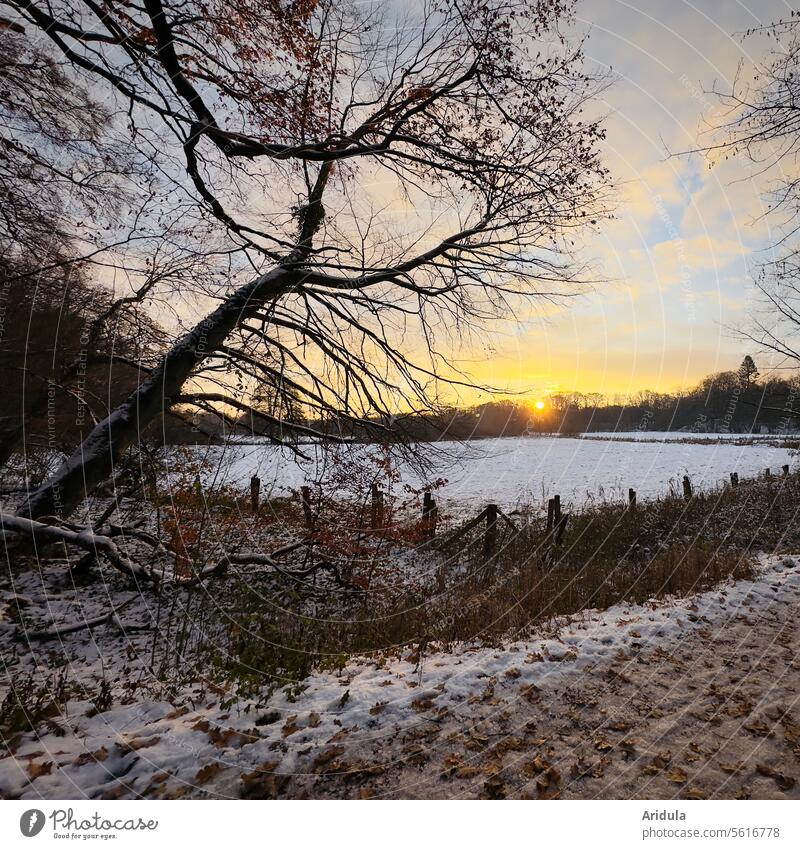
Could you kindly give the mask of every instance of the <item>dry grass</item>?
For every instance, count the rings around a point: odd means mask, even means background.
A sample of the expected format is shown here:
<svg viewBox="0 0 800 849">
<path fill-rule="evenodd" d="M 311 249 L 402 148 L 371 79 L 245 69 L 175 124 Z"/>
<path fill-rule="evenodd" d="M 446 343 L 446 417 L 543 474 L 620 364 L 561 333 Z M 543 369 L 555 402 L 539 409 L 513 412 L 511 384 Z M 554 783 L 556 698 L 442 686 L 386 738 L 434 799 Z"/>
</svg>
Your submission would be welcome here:
<svg viewBox="0 0 800 849">
<path fill-rule="evenodd" d="M 307 585 L 277 587 L 268 576 L 229 577 L 224 593 L 217 585 L 212 598 L 198 598 L 190 614 L 205 637 L 196 647 L 224 675 L 253 686 L 299 682 L 315 667 L 339 667 L 352 655 L 417 652 L 433 642 L 442 646 L 473 640 L 499 645 L 548 619 L 590 608 L 604 608 L 624 600 L 637 602 L 672 594 L 682 595 L 706 589 L 729 577 L 736 579 L 752 575 L 755 553 L 795 550 L 800 546 L 797 506 L 800 502 L 800 477 L 761 479 L 695 496 L 689 502 L 673 494 L 630 510 L 612 503 L 593 504 L 571 516 L 560 546 L 550 544 L 542 518 L 527 519 L 515 531 L 506 525 L 499 535 L 497 553 L 487 560 L 482 553 L 482 527 L 450 544 L 446 536 L 413 549 L 413 561 L 434 567 L 405 581 L 399 566 L 392 580 L 372 581 L 370 592 L 355 597 Z M 410 545 L 396 542 L 381 557 L 408 558 Z M 356 582 L 371 565 L 361 562 L 351 570 Z M 222 607 L 227 625 L 219 626 Z"/>
</svg>

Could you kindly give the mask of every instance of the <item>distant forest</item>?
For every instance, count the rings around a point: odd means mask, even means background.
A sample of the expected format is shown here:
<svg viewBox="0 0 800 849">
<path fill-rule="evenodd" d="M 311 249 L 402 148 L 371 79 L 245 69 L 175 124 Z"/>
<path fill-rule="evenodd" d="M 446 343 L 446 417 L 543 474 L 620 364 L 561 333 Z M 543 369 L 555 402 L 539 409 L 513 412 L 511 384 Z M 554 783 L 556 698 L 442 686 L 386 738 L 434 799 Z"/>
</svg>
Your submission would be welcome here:
<svg viewBox="0 0 800 849">
<path fill-rule="evenodd" d="M 598 393 L 560 393 L 543 396 L 541 410 L 534 401 L 503 399 L 465 408 L 448 408 L 433 416 L 406 415 L 385 423 L 388 431 L 418 440 L 480 438 L 542 434 L 569 434 L 612 431 L 681 431 L 689 433 L 792 433 L 800 430 L 800 375 L 784 378 L 772 376 L 762 379 L 751 356 L 746 356 L 737 370 L 720 372 L 706 377 L 693 389 L 675 393 L 641 391 L 630 397 L 609 399 Z M 337 426 L 333 429 L 329 423 L 326 428 L 359 437 L 358 427 Z M 252 432 L 265 433 L 253 422 Z M 240 420 L 246 430 L 252 429 L 248 421 Z M 280 437 L 273 427 L 272 436 Z"/>
<path fill-rule="evenodd" d="M 295 441 L 298 433 L 288 425 L 308 425 L 317 430 L 359 441 L 375 441 L 375 423 L 382 425 L 387 441 L 483 438 L 543 434 L 570 434 L 611 431 L 683 431 L 689 433 L 793 433 L 800 430 L 800 376 L 762 378 L 749 355 L 737 370 L 720 372 L 706 377 L 695 388 L 678 393 L 638 392 L 631 397 L 609 399 L 600 394 L 571 392 L 546 395 L 538 399 L 500 399 L 465 408 L 452 407 L 424 415 L 406 414 L 381 422 L 371 419 L 369 429 L 351 420 L 321 420 L 307 418 L 301 409 L 265 394 L 261 404 L 272 420 L 268 423 L 253 414 L 222 418 L 209 412 L 184 413 L 176 409 L 142 432 L 142 443 L 192 444 L 198 442 L 220 442 L 227 436 L 269 436 L 277 442 Z M 88 415 L 75 419 L 75 408 L 81 403 L 64 395 L 60 386 L 51 382 L 49 390 L 55 401 L 28 419 L 27 443 L 32 447 L 45 445 L 65 451 L 74 449 L 92 418 Z M 19 404 L 9 384 L 0 403 L 0 424 L 6 407 L 9 421 Z M 119 394 L 129 390 L 128 372 L 121 365 L 114 390 Z M 87 369 L 85 393 L 97 399 L 95 369 Z M 48 397 L 47 386 L 41 395 Z"/>
</svg>

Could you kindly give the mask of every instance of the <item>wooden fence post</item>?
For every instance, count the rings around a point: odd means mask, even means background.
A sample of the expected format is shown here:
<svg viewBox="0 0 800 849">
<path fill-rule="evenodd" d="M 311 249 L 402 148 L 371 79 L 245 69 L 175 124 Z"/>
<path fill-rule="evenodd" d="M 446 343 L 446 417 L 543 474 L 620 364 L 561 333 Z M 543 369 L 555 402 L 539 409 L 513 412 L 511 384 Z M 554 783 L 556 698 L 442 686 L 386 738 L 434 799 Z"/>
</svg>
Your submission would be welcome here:
<svg viewBox="0 0 800 849">
<path fill-rule="evenodd" d="M 301 500 L 304 516 L 306 528 L 309 530 L 313 530 L 313 523 L 314 525 L 311 503 L 310 486 L 301 486 Z"/>
<path fill-rule="evenodd" d="M 384 506 L 383 493 L 376 481 L 371 485 L 371 530 L 384 529 Z"/>
<path fill-rule="evenodd" d="M 684 498 L 688 500 L 692 498 L 692 488 L 690 480 L 688 475 L 684 475 L 683 480 L 683 490 Z"/>
<path fill-rule="evenodd" d="M 426 539 L 431 539 L 435 537 L 438 518 L 438 508 L 436 502 L 430 492 L 425 492 L 423 500 L 423 509 L 422 513 L 423 527 L 423 534 Z"/>
<path fill-rule="evenodd" d="M 771 478 L 771 469 L 768 467 L 765 472 L 765 478 Z"/>
<path fill-rule="evenodd" d="M 483 552 L 485 558 L 490 558 L 495 553 L 497 538 L 498 506 L 495 504 L 488 504 L 486 510 L 486 527 L 484 539 L 484 548 Z"/>
<path fill-rule="evenodd" d="M 569 517 L 569 514 L 560 514 L 556 529 L 554 542 L 556 546 L 560 545 L 566 528 Z"/>
<path fill-rule="evenodd" d="M 558 522 L 562 515 L 561 508 L 560 495 L 554 495 L 554 517 L 556 522 Z"/>
<path fill-rule="evenodd" d="M 548 501 L 548 507 L 547 522 L 546 529 L 548 533 L 552 531 L 554 525 L 555 505 L 555 501 L 552 497 Z"/>
<path fill-rule="evenodd" d="M 628 499 L 628 505 L 630 510 L 636 510 L 636 498 L 637 498 L 635 489 L 629 488 Z"/>
<path fill-rule="evenodd" d="M 250 485 L 251 509 L 254 515 L 258 513 L 259 507 L 261 480 L 257 475 L 251 476 Z"/>
<path fill-rule="evenodd" d="M 789 464 L 786 464 L 782 466 L 783 475 L 788 477 L 789 471 Z"/>
<path fill-rule="evenodd" d="M 730 478 L 731 486 L 736 488 L 739 484 L 738 472 L 730 472 Z"/>
</svg>

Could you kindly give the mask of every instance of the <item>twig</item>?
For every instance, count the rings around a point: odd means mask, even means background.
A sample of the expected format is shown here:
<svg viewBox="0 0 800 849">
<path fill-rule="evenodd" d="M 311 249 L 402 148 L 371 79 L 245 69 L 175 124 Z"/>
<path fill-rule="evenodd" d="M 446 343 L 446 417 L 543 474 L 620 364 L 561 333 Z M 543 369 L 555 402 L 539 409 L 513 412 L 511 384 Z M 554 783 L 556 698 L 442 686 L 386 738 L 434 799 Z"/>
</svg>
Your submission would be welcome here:
<svg viewBox="0 0 800 849">
<path fill-rule="evenodd" d="M 118 617 L 119 612 L 133 602 L 139 596 L 133 596 L 99 616 L 80 622 L 62 626 L 54 626 L 43 631 L 24 631 L 27 639 L 33 641 L 40 641 L 58 638 L 68 634 L 95 627 L 111 621 L 124 632 L 125 628 Z M 132 626 L 138 630 L 146 626 Z"/>
</svg>

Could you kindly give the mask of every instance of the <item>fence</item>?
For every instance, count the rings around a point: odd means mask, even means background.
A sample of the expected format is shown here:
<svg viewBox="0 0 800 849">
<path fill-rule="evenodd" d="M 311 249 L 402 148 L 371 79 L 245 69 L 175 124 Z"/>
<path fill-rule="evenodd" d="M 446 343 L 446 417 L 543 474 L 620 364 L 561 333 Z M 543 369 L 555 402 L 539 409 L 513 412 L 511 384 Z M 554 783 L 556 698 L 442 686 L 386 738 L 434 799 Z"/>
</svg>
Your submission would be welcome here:
<svg viewBox="0 0 800 849">
<path fill-rule="evenodd" d="M 482 549 L 484 559 L 490 559 L 497 551 L 499 536 L 498 530 L 501 521 L 515 532 L 519 530 L 513 520 L 494 503 L 490 503 L 476 516 L 454 531 L 448 533 L 445 539 L 449 545 L 462 538 L 485 522 Z M 561 544 L 571 515 L 562 511 L 560 494 L 556 494 L 548 500 L 546 529 L 544 542 L 546 551 L 550 552 Z M 431 492 L 424 492 L 423 497 L 421 524 L 421 533 L 423 541 L 431 541 L 436 538 L 439 515 L 438 505 Z M 384 494 L 377 483 L 372 483 L 370 495 L 370 530 L 377 531 L 384 530 L 385 516 Z M 300 499 L 306 528 L 311 532 L 316 528 L 311 501 L 310 486 L 301 486 Z M 257 475 L 252 475 L 250 483 L 251 505 L 253 514 L 258 514 L 261 482 Z M 690 501 L 694 494 L 690 475 L 684 475 L 682 481 L 683 498 Z M 632 488 L 628 489 L 628 510 L 633 511 L 637 510 L 637 492 Z M 738 487 L 740 483 L 738 472 L 730 472 L 730 487 Z M 782 468 L 782 476 L 790 475 L 790 466 L 786 463 Z M 771 469 L 766 467 L 764 477 L 769 480 L 772 476 Z"/>
</svg>

